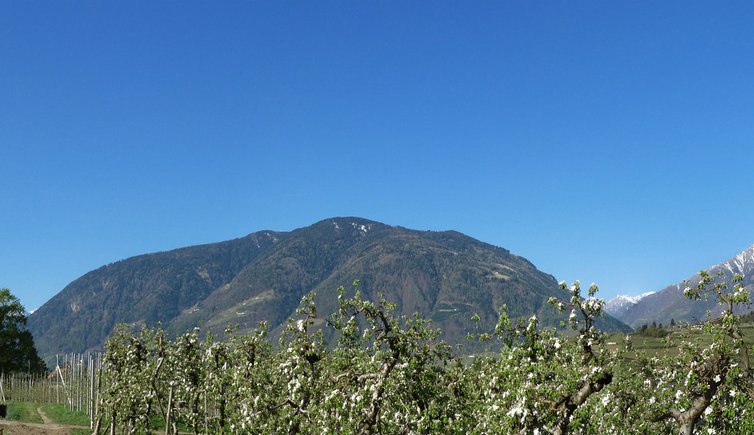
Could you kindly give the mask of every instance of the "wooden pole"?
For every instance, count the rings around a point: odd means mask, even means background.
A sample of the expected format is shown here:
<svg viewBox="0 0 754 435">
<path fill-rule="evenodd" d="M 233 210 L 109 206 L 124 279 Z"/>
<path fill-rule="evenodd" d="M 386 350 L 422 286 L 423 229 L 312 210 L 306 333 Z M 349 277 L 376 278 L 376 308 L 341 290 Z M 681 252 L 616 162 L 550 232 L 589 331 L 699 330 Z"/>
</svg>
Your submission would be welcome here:
<svg viewBox="0 0 754 435">
<path fill-rule="evenodd" d="M 82 398 L 83 364 L 83 355 L 79 354 L 76 359 L 77 367 L 77 412 L 81 412 L 82 403 L 81 396 Z"/>
<path fill-rule="evenodd" d="M 59 382 L 56 381 L 56 403 L 60 404 L 59 386 L 60 386 Z M 59 369 L 59 357 L 56 353 L 56 369 Z"/>
<path fill-rule="evenodd" d="M 172 384 L 169 389 L 168 408 L 167 410 L 166 421 L 165 435 L 169 435 L 170 420 L 171 414 L 172 403 L 173 393 L 173 389 Z"/>
<path fill-rule="evenodd" d="M 63 386 L 63 388 L 66 393 L 67 399 L 68 397 L 68 402 L 71 403 L 70 395 L 68 393 L 68 389 L 67 389 L 63 374 L 59 366 L 57 366 L 57 370 L 59 377 L 60 380 Z"/>
<path fill-rule="evenodd" d="M 208 422 L 207 399 L 207 395 L 205 392 L 204 397 L 204 427 L 205 433 L 209 433 L 208 430 Z"/>
<path fill-rule="evenodd" d="M 90 381 L 89 409 L 90 423 L 90 429 L 93 429 L 94 420 L 95 416 L 94 414 L 95 400 L 95 377 L 94 358 L 90 353 L 89 359 Z"/>
</svg>

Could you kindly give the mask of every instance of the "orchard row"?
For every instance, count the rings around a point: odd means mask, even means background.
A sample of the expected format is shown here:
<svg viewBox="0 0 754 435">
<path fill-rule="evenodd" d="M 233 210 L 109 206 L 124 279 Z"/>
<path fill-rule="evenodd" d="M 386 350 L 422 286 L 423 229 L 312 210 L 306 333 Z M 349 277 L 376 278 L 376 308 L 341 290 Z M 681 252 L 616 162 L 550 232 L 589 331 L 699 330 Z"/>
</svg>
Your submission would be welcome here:
<svg viewBox="0 0 754 435">
<path fill-rule="evenodd" d="M 567 337 L 539 326 L 536 317 L 513 322 L 502 307 L 496 330 L 472 335 L 474 339 L 487 341 L 496 352 L 471 358 L 454 356 L 451 347 L 437 340 L 439 334 L 426 319 L 396 315 L 394 304 L 366 300 L 359 291 L 339 290 L 339 309 L 332 315 L 319 317 L 311 294 L 303 299 L 295 317 L 289 320 L 277 343 L 272 341 L 264 324 L 249 334 L 218 341 L 200 336 L 197 330 L 170 340 L 160 329 L 143 329 L 136 333 L 120 327 L 109 340 L 104 360 L 94 432 L 146 433 L 159 420 L 166 432 L 223 433 L 556 433 L 754 433 L 754 394 L 747 350 L 733 308 L 748 301 L 748 292 L 742 289 L 740 276 L 730 282 L 702 273 L 702 279 L 685 290 L 688 297 L 714 296 L 727 309 L 721 320 L 704 325 L 712 344 L 697 342 L 690 336 L 675 343 L 680 351 L 670 356 L 647 356 L 633 349 L 629 338 L 617 349 L 604 345 L 604 335 L 595 329 L 593 320 L 602 315 L 604 301 L 596 297 L 597 287 L 593 284 L 584 295 L 578 281 L 571 286 L 561 283 L 563 296 L 549 301 L 576 333 Z"/>
</svg>

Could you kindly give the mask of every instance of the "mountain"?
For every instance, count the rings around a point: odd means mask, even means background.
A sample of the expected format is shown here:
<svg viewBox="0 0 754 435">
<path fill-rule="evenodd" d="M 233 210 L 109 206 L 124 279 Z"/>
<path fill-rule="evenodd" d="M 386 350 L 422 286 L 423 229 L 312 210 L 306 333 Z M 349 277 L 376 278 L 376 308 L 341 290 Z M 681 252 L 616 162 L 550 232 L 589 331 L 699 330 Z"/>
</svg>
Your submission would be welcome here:
<svg viewBox="0 0 754 435">
<path fill-rule="evenodd" d="M 607 313 L 616 318 L 621 319 L 624 313 L 630 308 L 635 305 L 644 298 L 654 293 L 655 292 L 646 292 L 636 296 L 619 295 L 609 301 L 605 304 L 604 309 Z"/>
<path fill-rule="evenodd" d="M 319 313 L 325 317 L 336 310 L 337 288 L 359 279 L 365 296 L 375 299 L 380 293 L 397 305 L 398 312 L 409 315 L 415 312 L 433 320 L 449 342 L 459 343 L 473 327 L 469 319 L 474 312 L 480 315 L 482 329 L 493 331 L 498 317 L 498 308 L 506 303 L 511 317 L 528 317 L 535 312 L 544 324 L 557 325 L 560 317 L 545 303 L 549 296 L 563 296 L 552 276 L 540 271 L 526 259 L 512 254 L 507 250 L 484 243 L 454 231 L 418 231 L 353 217 L 328 219 L 290 232 L 260 231 L 235 240 L 138 256 L 101 267 L 77 279 L 28 317 L 28 324 L 42 355 L 100 348 L 117 323 L 154 325 L 159 322 L 172 334 L 182 333 L 196 326 L 220 335 L 228 324 L 238 325 L 240 333 L 249 330 L 265 319 L 275 331 L 293 314 L 303 296 L 314 289 Z M 601 321 L 603 329 L 628 331 L 629 327 L 608 316 Z"/>
<path fill-rule="evenodd" d="M 622 313 L 619 313 L 615 316 L 634 328 L 654 322 L 667 325 L 673 320 L 694 323 L 707 319 L 707 310 L 711 311 L 715 317 L 720 314 L 722 307 L 718 305 L 714 299 L 693 301 L 686 298 L 683 294 L 683 289 L 687 286 L 686 281 L 692 286 L 699 282 L 700 274 L 696 274 L 684 281 L 667 287 L 655 293 L 645 297 Z M 724 279 L 729 280 L 735 275 L 744 275 L 744 283 L 751 293 L 754 286 L 754 245 L 729 260 L 706 269 L 710 274 L 715 275 L 720 272 L 724 275 Z M 740 308 L 739 313 L 749 312 L 751 308 Z"/>
</svg>

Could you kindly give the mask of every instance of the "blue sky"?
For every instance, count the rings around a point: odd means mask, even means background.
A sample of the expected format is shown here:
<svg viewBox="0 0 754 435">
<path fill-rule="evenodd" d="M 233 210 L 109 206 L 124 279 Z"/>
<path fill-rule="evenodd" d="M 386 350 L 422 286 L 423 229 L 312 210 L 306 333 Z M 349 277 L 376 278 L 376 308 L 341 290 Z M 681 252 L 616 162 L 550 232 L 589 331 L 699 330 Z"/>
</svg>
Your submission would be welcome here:
<svg viewBox="0 0 754 435">
<path fill-rule="evenodd" d="M 599 283 L 604 297 L 655 290 L 732 256 L 754 243 L 752 191 L 754 180 L 754 6 L 749 2 L 597 2 L 422 2 L 414 1 L 348 2 L 39 2 L 4 2 L 0 12 L 0 286 L 10 288 L 29 309 L 38 307 L 77 277 L 104 264 L 138 254 L 234 238 L 262 229 L 291 230 L 331 216 L 359 216 L 416 229 L 457 230 L 525 257 L 558 279 Z"/>
</svg>

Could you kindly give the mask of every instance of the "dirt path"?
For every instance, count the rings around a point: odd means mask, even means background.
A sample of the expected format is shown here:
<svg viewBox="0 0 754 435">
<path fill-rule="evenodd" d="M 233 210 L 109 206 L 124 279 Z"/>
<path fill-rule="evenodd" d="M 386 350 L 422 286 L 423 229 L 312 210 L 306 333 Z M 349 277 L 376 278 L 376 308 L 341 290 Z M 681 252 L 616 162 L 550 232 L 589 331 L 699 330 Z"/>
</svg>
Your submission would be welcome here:
<svg viewBox="0 0 754 435">
<path fill-rule="evenodd" d="M 2 435 L 69 435 L 71 429 L 76 427 L 56 424 L 41 424 L 20 422 L 16 421 L 0 420 L 0 430 L 2 430 Z"/>
<path fill-rule="evenodd" d="M 38 407 L 37 409 L 37 413 L 39 414 L 42 419 L 44 424 L 47 425 L 55 423 L 43 412 L 43 411 L 41 407 Z"/>
<path fill-rule="evenodd" d="M 43 424 L 12 421 L 0 419 L 0 435 L 69 435 L 72 429 L 88 429 L 88 427 L 59 424 L 55 423 L 43 412 L 41 406 L 36 410 L 44 422 Z"/>
</svg>

